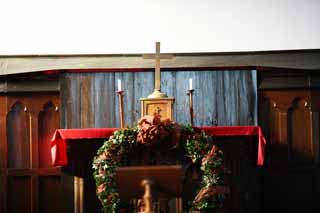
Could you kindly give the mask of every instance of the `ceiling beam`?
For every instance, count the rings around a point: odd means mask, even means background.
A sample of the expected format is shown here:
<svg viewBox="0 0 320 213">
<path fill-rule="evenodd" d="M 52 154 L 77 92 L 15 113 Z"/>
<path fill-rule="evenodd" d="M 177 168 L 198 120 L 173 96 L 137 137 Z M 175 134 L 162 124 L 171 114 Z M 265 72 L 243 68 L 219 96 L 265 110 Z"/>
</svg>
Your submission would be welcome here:
<svg viewBox="0 0 320 213">
<path fill-rule="evenodd" d="M 247 67 L 273 67 L 297 69 L 301 69 L 320 70 L 320 50 L 291 50 L 289 51 L 275 51 L 253 52 L 216 53 L 205 53 L 171 54 L 175 57 L 171 59 L 163 59 L 161 63 L 161 68 L 196 68 Z M 31 72 L 51 70 L 86 69 L 130 69 L 134 68 L 141 69 L 150 69 L 154 68 L 154 61 L 143 59 L 143 54 L 120 54 L 116 55 L 40 55 L 18 56 L 0 56 L 0 75 L 6 75 Z"/>
</svg>

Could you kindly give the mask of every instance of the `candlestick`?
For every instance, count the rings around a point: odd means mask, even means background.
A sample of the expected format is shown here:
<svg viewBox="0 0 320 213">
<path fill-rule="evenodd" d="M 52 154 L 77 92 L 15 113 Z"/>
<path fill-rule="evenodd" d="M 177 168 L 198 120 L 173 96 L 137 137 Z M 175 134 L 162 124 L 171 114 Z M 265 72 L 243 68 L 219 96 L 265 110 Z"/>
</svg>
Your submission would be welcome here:
<svg viewBox="0 0 320 213">
<path fill-rule="evenodd" d="M 191 125 L 194 125 L 194 121 L 193 110 L 193 94 L 194 90 L 193 89 L 189 89 L 187 93 L 187 94 L 189 97 L 189 105 L 190 121 Z M 192 82 L 191 85 L 192 87 Z"/>
<path fill-rule="evenodd" d="M 118 80 L 118 91 L 122 91 L 121 84 L 121 80 L 119 78 Z"/>
<path fill-rule="evenodd" d="M 144 179 L 141 184 L 145 189 L 145 191 L 143 197 L 145 208 L 144 213 L 152 213 L 155 211 L 152 211 L 152 198 L 153 200 L 152 193 L 152 189 L 153 181 L 149 179 Z"/>
<path fill-rule="evenodd" d="M 119 106 L 120 122 L 120 127 L 123 128 L 124 128 L 124 123 L 123 108 L 123 94 L 124 92 L 120 90 L 118 92 L 117 90 L 117 92 L 119 99 Z M 120 88 L 121 90 L 121 82 L 120 84 Z M 119 90 L 119 87 L 118 88 Z"/>
<path fill-rule="evenodd" d="M 192 78 L 189 78 L 189 90 L 192 90 L 193 89 L 192 82 Z"/>
</svg>

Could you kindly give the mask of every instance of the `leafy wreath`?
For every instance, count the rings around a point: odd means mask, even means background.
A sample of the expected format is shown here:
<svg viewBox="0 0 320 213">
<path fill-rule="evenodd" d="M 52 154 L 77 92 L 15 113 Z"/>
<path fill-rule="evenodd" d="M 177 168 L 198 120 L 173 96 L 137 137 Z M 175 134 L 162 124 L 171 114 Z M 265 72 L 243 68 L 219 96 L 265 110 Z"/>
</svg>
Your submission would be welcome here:
<svg viewBox="0 0 320 213">
<path fill-rule="evenodd" d="M 115 181 L 116 173 L 116 168 L 120 166 L 126 166 L 134 164 L 164 164 L 167 162 L 159 162 L 151 157 L 154 150 L 163 150 L 163 153 L 170 153 L 174 156 L 181 152 L 190 162 L 190 163 L 199 167 L 202 175 L 198 190 L 194 199 L 190 206 L 190 210 L 203 210 L 220 208 L 223 204 L 223 202 L 229 192 L 227 187 L 224 186 L 224 177 L 227 171 L 223 165 L 223 153 L 217 146 L 213 144 L 212 138 L 199 129 L 194 128 L 190 125 L 181 125 L 169 120 L 165 120 L 161 121 L 159 117 L 155 116 L 145 116 L 134 126 L 117 130 L 99 149 L 93 161 L 93 175 L 96 182 L 96 193 L 103 207 L 103 212 L 116 212 L 119 208 L 120 198 Z M 139 151 L 144 156 L 141 162 L 133 158 L 140 156 Z"/>
</svg>

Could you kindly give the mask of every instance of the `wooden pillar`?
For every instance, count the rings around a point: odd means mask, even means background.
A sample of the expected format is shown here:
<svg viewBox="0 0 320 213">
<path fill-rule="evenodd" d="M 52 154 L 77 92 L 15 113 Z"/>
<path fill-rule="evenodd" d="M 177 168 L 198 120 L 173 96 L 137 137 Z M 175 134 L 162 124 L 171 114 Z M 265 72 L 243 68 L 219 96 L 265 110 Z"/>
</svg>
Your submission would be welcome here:
<svg viewBox="0 0 320 213">
<path fill-rule="evenodd" d="M 83 178 L 75 176 L 74 177 L 74 213 L 83 213 L 84 193 L 84 182 Z"/>
<path fill-rule="evenodd" d="M 311 137 L 312 147 L 313 159 L 315 164 L 319 164 L 319 113 L 320 112 L 311 110 L 310 115 L 312 120 L 311 125 Z"/>
<path fill-rule="evenodd" d="M 272 151 L 271 162 L 274 165 L 287 165 L 289 156 L 288 147 L 288 110 L 290 106 L 289 104 L 279 103 L 277 99 L 277 103 L 275 100 L 272 104 L 273 108 L 272 112 L 273 110 L 272 134 L 272 138 L 273 138 L 271 146 Z"/>
<path fill-rule="evenodd" d="M 320 160 L 319 157 L 320 141 L 320 123 L 319 125 L 320 119 L 320 112 L 319 114 L 320 108 L 320 92 L 318 91 L 312 91 L 310 97 L 311 95 L 311 102 L 308 107 L 310 108 L 311 126 L 311 132 L 312 150 L 313 160 L 316 165 L 319 164 Z"/>
<path fill-rule="evenodd" d="M 39 167 L 39 155 L 38 146 L 39 142 L 38 140 L 39 136 L 38 129 L 39 131 L 38 122 L 38 118 L 40 110 L 39 111 L 40 106 L 31 106 L 31 102 L 28 107 L 27 112 L 29 115 L 29 132 L 30 154 L 30 168 L 33 169 L 38 169 Z M 38 174 L 32 174 L 31 179 L 31 212 L 35 213 L 39 212 L 39 178 Z"/>
<path fill-rule="evenodd" d="M 7 98 L 4 96 L 0 96 L 0 148 L 0 212 L 7 212 L 7 174 L 6 176 L 7 170 L 7 130 L 6 119 L 8 111 L 7 108 Z"/>
<path fill-rule="evenodd" d="M 275 103 L 273 104 L 274 108 L 276 108 L 278 112 L 278 116 L 277 125 L 281 131 L 277 132 L 276 133 L 279 144 L 283 144 L 283 145 L 287 144 L 288 138 L 288 110 L 289 106 L 287 105 L 279 105 Z"/>
</svg>

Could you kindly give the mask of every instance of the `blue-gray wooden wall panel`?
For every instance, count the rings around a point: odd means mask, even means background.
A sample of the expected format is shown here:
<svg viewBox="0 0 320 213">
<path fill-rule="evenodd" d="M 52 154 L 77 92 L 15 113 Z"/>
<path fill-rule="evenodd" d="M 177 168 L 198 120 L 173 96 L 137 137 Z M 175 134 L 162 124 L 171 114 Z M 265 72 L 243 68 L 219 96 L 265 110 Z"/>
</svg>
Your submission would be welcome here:
<svg viewBox="0 0 320 213">
<path fill-rule="evenodd" d="M 193 78 L 194 91 L 194 107 L 195 125 L 199 126 L 210 125 L 257 125 L 257 96 L 256 71 L 249 70 L 229 71 L 167 71 L 163 70 L 161 76 L 161 87 L 163 92 L 175 97 L 174 114 L 175 120 L 180 123 L 189 123 L 188 97 L 187 93 L 189 78 Z M 117 80 L 121 78 L 123 90 L 125 91 L 124 100 L 125 124 L 132 124 L 140 118 L 140 103 L 139 98 L 148 96 L 153 90 L 154 72 L 102 72 L 100 73 L 65 73 L 61 75 L 61 111 L 62 115 L 61 124 L 62 128 L 116 127 L 120 126 L 118 109 L 119 103 L 116 91 Z"/>
</svg>

